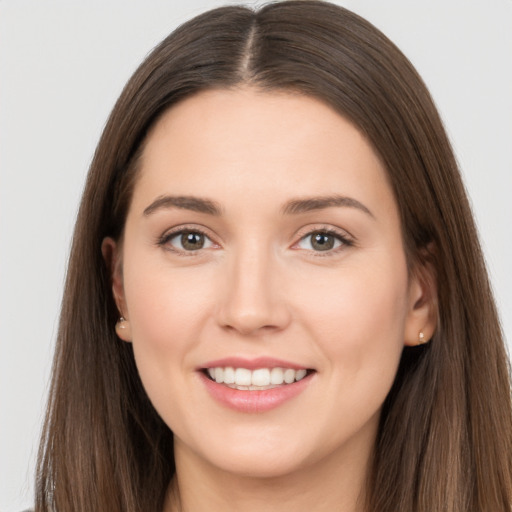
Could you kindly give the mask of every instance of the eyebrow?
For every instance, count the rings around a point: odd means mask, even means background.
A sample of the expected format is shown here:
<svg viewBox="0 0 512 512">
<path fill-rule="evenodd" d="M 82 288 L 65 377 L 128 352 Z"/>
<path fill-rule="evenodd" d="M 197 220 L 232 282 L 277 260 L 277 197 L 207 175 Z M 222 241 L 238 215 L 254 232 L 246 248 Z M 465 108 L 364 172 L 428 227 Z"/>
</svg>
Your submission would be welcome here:
<svg viewBox="0 0 512 512">
<path fill-rule="evenodd" d="M 221 216 L 221 207 L 215 202 L 208 199 L 191 196 L 167 196 L 160 196 L 147 207 L 143 212 L 144 216 L 148 216 L 161 209 L 178 208 L 216 216 Z"/>
<path fill-rule="evenodd" d="M 372 217 L 375 218 L 371 211 L 363 204 L 354 198 L 337 195 L 331 195 L 327 196 L 313 197 L 308 198 L 291 200 L 285 204 L 282 210 L 283 214 L 297 214 L 306 213 L 311 211 L 320 210 L 333 207 L 348 207 L 358 209 Z"/>
<path fill-rule="evenodd" d="M 294 199 L 286 203 L 281 210 L 283 215 L 294 215 L 334 207 L 348 207 L 358 209 L 374 218 L 373 214 L 364 204 L 353 198 L 337 195 L 331 195 L 327 196 L 311 197 L 301 199 Z M 157 198 L 144 210 L 143 215 L 148 216 L 161 209 L 166 209 L 175 208 L 188 210 L 215 216 L 220 216 L 222 213 L 222 209 L 218 203 L 209 199 L 192 196 L 173 196 L 165 195 Z"/>
</svg>

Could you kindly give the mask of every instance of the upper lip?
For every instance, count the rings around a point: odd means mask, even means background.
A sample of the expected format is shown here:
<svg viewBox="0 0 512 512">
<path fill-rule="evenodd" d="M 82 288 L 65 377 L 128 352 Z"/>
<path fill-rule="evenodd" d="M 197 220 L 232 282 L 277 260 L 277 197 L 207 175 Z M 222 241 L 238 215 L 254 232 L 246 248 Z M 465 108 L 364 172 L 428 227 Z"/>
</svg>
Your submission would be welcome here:
<svg viewBox="0 0 512 512">
<path fill-rule="evenodd" d="M 253 370 L 261 368 L 289 368 L 297 370 L 304 369 L 311 369 L 300 364 L 271 357 L 261 357 L 248 359 L 240 357 L 229 357 L 207 362 L 198 369 L 203 370 L 208 368 L 223 367 L 244 368 L 249 370 Z"/>
</svg>

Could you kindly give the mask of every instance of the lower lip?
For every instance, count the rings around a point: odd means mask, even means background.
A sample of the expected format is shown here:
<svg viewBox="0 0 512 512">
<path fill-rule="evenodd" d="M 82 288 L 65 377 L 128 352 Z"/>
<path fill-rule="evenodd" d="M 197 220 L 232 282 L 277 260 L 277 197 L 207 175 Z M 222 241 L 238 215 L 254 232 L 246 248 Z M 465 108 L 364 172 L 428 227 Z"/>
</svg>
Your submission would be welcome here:
<svg viewBox="0 0 512 512">
<path fill-rule="evenodd" d="M 202 380 L 212 397 L 221 404 L 239 412 L 250 413 L 262 413 L 276 408 L 295 397 L 305 390 L 310 383 L 313 374 L 308 375 L 299 381 L 274 388 L 266 390 L 242 390 L 234 389 L 209 379 L 202 371 L 200 374 Z"/>
</svg>

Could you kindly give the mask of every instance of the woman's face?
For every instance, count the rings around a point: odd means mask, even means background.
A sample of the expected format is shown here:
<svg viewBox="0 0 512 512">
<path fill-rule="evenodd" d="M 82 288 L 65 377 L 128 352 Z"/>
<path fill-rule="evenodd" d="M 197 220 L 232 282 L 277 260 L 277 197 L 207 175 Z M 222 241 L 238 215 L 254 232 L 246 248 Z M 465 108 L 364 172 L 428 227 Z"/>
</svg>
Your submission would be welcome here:
<svg viewBox="0 0 512 512">
<path fill-rule="evenodd" d="M 177 461 L 186 460 L 245 475 L 280 476 L 322 462 L 366 460 L 374 442 L 381 406 L 393 382 L 404 343 L 414 345 L 427 320 L 421 282 L 408 274 L 397 207 L 384 168 L 370 145 L 353 125 L 318 100 L 295 94 L 261 92 L 247 89 L 206 91 L 173 107 L 160 120 L 149 135 L 127 219 L 122 246 L 107 238 L 103 251 L 113 254 L 114 295 L 127 324 L 117 331 L 124 340 L 132 342 L 138 370 L 152 404 L 175 435 Z"/>
</svg>

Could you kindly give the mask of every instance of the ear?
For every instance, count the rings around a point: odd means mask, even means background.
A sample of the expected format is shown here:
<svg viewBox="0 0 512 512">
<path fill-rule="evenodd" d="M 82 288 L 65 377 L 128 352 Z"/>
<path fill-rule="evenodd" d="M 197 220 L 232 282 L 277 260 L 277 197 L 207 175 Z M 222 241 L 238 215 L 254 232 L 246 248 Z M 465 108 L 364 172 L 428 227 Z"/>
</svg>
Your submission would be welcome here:
<svg viewBox="0 0 512 512">
<path fill-rule="evenodd" d="M 124 341 L 131 342 L 131 331 L 124 290 L 122 266 L 121 249 L 120 243 L 109 237 L 105 237 L 101 245 L 102 254 L 111 278 L 113 297 L 121 317 L 115 326 L 117 335 Z"/>
<path fill-rule="evenodd" d="M 418 261 L 411 273 L 409 285 L 408 310 L 405 328 L 405 338 L 404 342 L 406 346 L 414 346 L 426 343 L 431 339 L 436 329 L 438 321 L 437 278 L 434 266 L 428 257 L 427 257 Z"/>
</svg>

